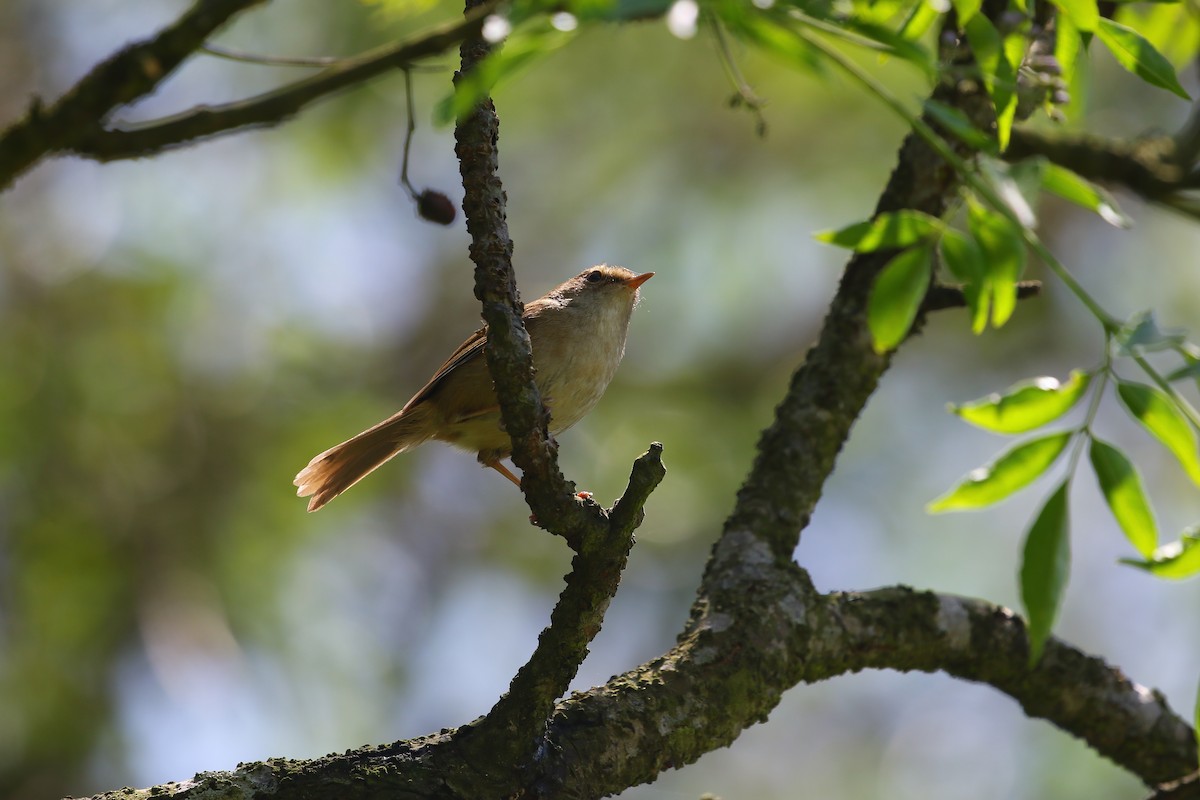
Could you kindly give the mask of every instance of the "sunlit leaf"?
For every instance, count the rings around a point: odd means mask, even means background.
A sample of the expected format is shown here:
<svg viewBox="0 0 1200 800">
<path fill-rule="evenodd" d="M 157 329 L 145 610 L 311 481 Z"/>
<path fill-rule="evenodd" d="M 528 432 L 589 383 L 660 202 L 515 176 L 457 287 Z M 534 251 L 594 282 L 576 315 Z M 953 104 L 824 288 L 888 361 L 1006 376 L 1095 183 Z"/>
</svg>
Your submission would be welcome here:
<svg viewBox="0 0 1200 800">
<path fill-rule="evenodd" d="M 497 83 L 508 78 L 537 59 L 549 54 L 566 45 L 573 37 L 573 33 L 560 31 L 547 23 L 514 31 L 504 42 L 504 46 L 495 50 L 458 82 L 451 94 L 438 103 L 434 112 L 435 121 L 439 124 L 452 124 L 473 109 L 484 97 L 488 96 Z"/>
<path fill-rule="evenodd" d="M 1136 314 L 1127 321 L 1118 332 L 1115 337 L 1121 353 L 1126 355 L 1137 352 L 1150 352 L 1179 347 L 1185 340 L 1186 332 L 1176 329 L 1162 330 L 1158 326 L 1152 311 L 1143 311 Z"/>
<path fill-rule="evenodd" d="M 1039 659 L 1058 615 L 1069 573 L 1070 557 L 1068 497 L 1069 482 L 1065 480 L 1043 506 L 1026 537 L 1020 573 L 1021 594 L 1028 621 L 1028 631 L 1030 642 L 1030 665 L 1035 664 Z"/>
<path fill-rule="evenodd" d="M 587 2 L 573 2 L 568 4 L 567 9 L 582 19 L 602 19 L 606 21 L 623 21 L 649 19 L 654 19 L 664 16 L 673 4 L 675 0 L 612 0 L 603 3 Z"/>
<path fill-rule="evenodd" d="M 1145 570 L 1159 577 L 1174 579 L 1183 579 L 1200 574 L 1200 529 L 1193 527 L 1183 532 L 1179 540 L 1162 546 L 1156 550 L 1148 560 L 1144 561 L 1133 559 L 1121 559 L 1122 563 Z"/>
<path fill-rule="evenodd" d="M 1099 12 L 1096 0 L 1051 0 L 1062 11 L 1079 30 L 1086 32 L 1094 31 L 1099 21 Z"/>
<path fill-rule="evenodd" d="M 1166 58 L 1147 40 L 1134 30 L 1108 19 L 1100 19 L 1096 31 L 1096 35 L 1122 67 L 1151 84 L 1168 90 L 1184 99 L 1191 99 L 1179 82 L 1174 68 Z"/>
<path fill-rule="evenodd" d="M 972 320 L 972 331 L 978 335 L 986 328 L 988 316 L 990 295 L 983 252 L 973 237 L 955 230 L 949 229 L 944 232 L 940 244 L 940 250 L 943 263 L 954 278 L 961 283 Z"/>
<path fill-rule="evenodd" d="M 910 9 L 913 0 L 852 0 L 853 12 L 854 17 L 874 24 L 894 26 L 893 22 L 900 13 Z M 807 9 L 811 14 L 814 8 L 808 4 Z M 822 8 L 829 8 L 827 5 Z"/>
<path fill-rule="evenodd" d="M 998 328 L 1005 324 L 1015 310 L 1017 299 L 1017 282 L 1024 270 L 1026 259 L 1026 248 L 1020 232 L 1006 217 L 973 202 L 968 208 L 968 225 L 983 254 L 986 271 L 987 286 L 991 301 L 991 324 Z"/>
<path fill-rule="evenodd" d="M 819 241 L 861 252 L 869 252 L 881 249 L 905 248 L 928 240 L 942 229 L 943 223 L 936 218 L 922 212 L 911 210 L 903 210 L 895 212 L 882 213 L 872 220 L 856 223 L 838 230 L 819 232 L 813 236 Z"/>
<path fill-rule="evenodd" d="M 1016 91 L 1016 66 L 1009 58 L 1005 40 L 984 14 L 976 14 L 963 26 L 987 91 L 993 102 L 997 119 L 997 138 L 1001 152 L 1007 148 L 1017 102 Z"/>
<path fill-rule="evenodd" d="M 1081 32 L 1068 16 L 1061 16 L 1056 20 L 1055 57 L 1063 71 L 1063 81 L 1070 85 L 1071 81 L 1070 73 L 1074 70 L 1076 62 L 1082 49 L 1082 41 Z"/>
<path fill-rule="evenodd" d="M 1070 96 L 1069 103 L 1064 107 L 1059 105 L 1059 110 L 1069 117 L 1074 116 L 1085 107 L 1085 102 L 1088 91 L 1089 64 L 1087 59 L 1080 56 L 1085 50 L 1084 35 L 1071 21 L 1069 17 L 1061 14 L 1056 21 L 1056 30 L 1054 55 L 1062 71 L 1061 78 L 1065 85 Z M 1087 34 L 1089 41 L 1092 34 Z"/>
<path fill-rule="evenodd" d="M 919 39 L 941 18 L 941 13 L 930 0 L 919 0 L 914 5 L 912 11 L 901 27 L 899 32 L 902 37 L 914 41 Z"/>
<path fill-rule="evenodd" d="M 982 5 L 982 0 L 951 0 L 958 18 L 958 22 L 960 26 L 964 25 L 970 21 L 980 9 Z"/>
<path fill-rule="evenodd" d="M 1117 388 L 1120 399 L 1131 415 L 1136 419 L 1176 457 L 1194 483 L 1200 486 L 1200 455 L 1198 451 L 1196 433 L 1184 415 L 1169 396 L 1157 388 L 1142 384 L 1118 380 Z"/>
<path fill-rule="evenodd" d="M 1116 21 L 1135 30 L 1144 37 L 1177 69 L 1183 69 L 1194 60 L 1200 44 L 1200 28 L 1195 17 L 1195 11 L 1191 4 L 1172 0 L 1149 0 L 1135 4 L 1135 0 L 1121 0 L 1122 4 L 1113 17 Z"/>
<path fill-rule="evenodd" d="M 1033 229 L 1036 225 L 1035 205 L 1041 185 L 1042 159 L 1027 159 L 1012 165 L 994 158 L 979 158 L 980 174 L 991 186 L 1024 228 Z"/>
<path fill-rule="evenodd" d="M 1119 208 L 1110 193 L 1083 178 L 1067 168 L 1047 161 L 1044 166 L 1042 174 L 1042 182 L 1043 188 L 1073 203 L 1096 213 L 1105 221 L 1118 228 L 1129 228 L 1132 222 Z"/>
<path fill-rule="evenodd" d="M 1026 486 L 1045 473 L 1065 449 L 1073 434 L 1068 431 L 1043 436 L 1015 445 L 989 464 L 972 471 L 949 492 L 931 502 L 926 508 L 931 513 L 984 507 L 1004 499 Z"/>
<path fill-rule="evenodd" d="M 786 27 L 767 18 L 760 14 L 752 14 L 738 17 L 734 20 L 723 18 L 732 31 L 760 47 L 763 51 L 783 60 L 790 65 L 812 73 L 822 74 L 825 69 L 825 60 L 812 46 Z"/>
<path fill-rule="evenodd" d="M 901 343 L 910 329 L 929 286 L 932 272 L 932 250 L 929 245 L 907 249 L 897 255 L 885 266 L 876 279 L 868 299 L 867 320 L 874 342 L 875 351 L 881 353 L 893 349 Z"/>
<path fill-rule="evenodd" d="M 886 26 L 851 18 L 840 22 L 840 26 L 876 43 L 887 53 L 917 66 L 930 80 L 937 76 L 937 67 L 932 53 L 920 43 L 895 32 Z"/>
<path fill-rule="evenodd" d="M 1119 525 L 1132 545 L 1148 560 L 1152 557 L 1158 542 L 1157 525 L 1140 477 L 1135 467 L 1120 450 L 1098 439 L 1092 438 L 1089 454 L 1100 487 L 1108 505 Z"/>
<path fill-rule="evenodd" d="M 959 405 L 949 404 L 948 410 L 970 423 L 990 431 L 1006 434 L 1022 433 L 1042 426 L 1060 417 L 1077 404 L 1090 385 L 1091 373 L 1075 369 L 1064 384 L 1052 377 L 1041 377 L 1015 384 L 1002 393 L 995 393 L 975 401 Z"/>
</svg>

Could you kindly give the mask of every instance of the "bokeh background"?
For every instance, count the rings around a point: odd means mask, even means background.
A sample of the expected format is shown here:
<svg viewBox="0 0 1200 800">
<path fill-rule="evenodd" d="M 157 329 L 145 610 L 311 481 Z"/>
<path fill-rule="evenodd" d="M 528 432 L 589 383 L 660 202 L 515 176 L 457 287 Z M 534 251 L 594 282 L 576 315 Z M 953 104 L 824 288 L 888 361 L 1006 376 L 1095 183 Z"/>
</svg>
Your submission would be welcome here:
<svg viewBox="0 0 1200 800">
<path fill-rule="evenodd" d="M 152 159 L 104 166 L 68 159 L 41 165 L 0 198 L 0 797 L 22 800 L 161 782 L 268 756 L 308 757 L 460 724 L 488 711 L 544 626 L 570 560 L 562 543 L 529 526 L 520 495 L 465 454 L 435 444 L 398 459 L 317 515 L 307 515 L 289 480 L 313 454 L 394 412 L 478 322 L 463 222 L 444 229 L 419 220 L 397 183 L 405 121 L 402 78 L 393 76 L 312 109 L 284 127 L 216 140 Z M 575 685 L 592 686 L 667 649 L 684 620 L 707 553 L 788 377 L 815 336 L 845 256 L 815 243 L 810 233 L 865 218 L 890 170 L 903 127 L 850 85 L 738 51 L 747 76 L 767 101 L 768 136 L 758 139 L 751 115 L 726 107 L 730 90 L 710 38 L 680 39 L 659 22 L 594 29 L 496 89 L 517 273 L 527 300 L 594 262 L 657 272 L 632 323 L 626 361 L 601 405 L 561 440 L 564 472 L 607 503 L 620 493 L 633 457 L 662 440 L 670 474 L 651 500 L 623 585 Z M 1100 329 L 1054 281 L 1002 331 L 970 336 L 963 312 L 942 312 L 902 351 L 856 429 L 796 556 L 823 589 L 862 589 L 899 582 L 1019 605 L 1015 573 L 1023 531 L 1051 485 L 1048 479 L 988 512 L 927 517 L 923 504 L 1007 444 L 946 415 L 943 404 L 978 397 L 1021 378 L 1099 363 Z M 1137 798 L 1137 782 L 993 690 L 936 676 L 869 673 L 793 689 L 770 717 L 731 746 L 622 797 L 665 800 L 712 792 L 727 798 Z M 1059 633 L 1166 694 L 1183 714 L 1194 705 L 1200 663 L 1200 582 L 1165 583 L 1115 562 L 1131 554 L 1085 472 L 1072 493 L 1074 567 Z M 1122 195 L 1137 227 L 1120 232 L 1073 208 L 1045 204 L 1041 232 L 1107 308 L 1122 316 L 1153 306 L 1162 324 L 1198 327 L 1200 226 Z M 33 92 L 52 99 L 110 51 L 169 22 L 185 2 L 7 0 L 0 8 L 0 120 L 20 115 Z M 291 0 L 248 14 L 219 37 L 226 46 L 282 55 L 352 53 L 453 14 L 450 8 L 399 16 L 371 3 Z M 1106 135 L 1176 127 L 1187 108 L 1100 59 L 1076 123 Z M 127 117 L 134 120 L 261 91 L 303 72 L 197 58 Z M 1108 399 L 1099 430 L 1136 456 L 1168 536 L 1200 518 L 1200 490 Z M 450 130 L 432 125 L 432 106 L 447 94 L 451 57 L 417 78 L 413 181 L 461 198 Z M 924 90 L 904 65 L 868 63 L 914 103 Z"/>
</svg>

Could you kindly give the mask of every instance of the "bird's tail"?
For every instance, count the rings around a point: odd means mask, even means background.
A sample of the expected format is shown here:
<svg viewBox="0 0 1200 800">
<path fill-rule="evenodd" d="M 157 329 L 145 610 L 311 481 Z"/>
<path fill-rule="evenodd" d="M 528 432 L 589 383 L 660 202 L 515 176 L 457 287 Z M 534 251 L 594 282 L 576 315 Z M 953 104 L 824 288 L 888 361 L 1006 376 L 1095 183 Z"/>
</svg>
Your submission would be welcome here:
<svg viewBox="0 0 1200 800">
<path fill-rule="evenodd" d="M 307 510 L 313 513 L 397 454 L 410 450 L 431 437 L 428 415 L 433 412 L 425 405 L 419 405 L 400 413 L 317 455 L 309 463 L 294 479 L 299 497 L 311 497 Z"/>
</svg>

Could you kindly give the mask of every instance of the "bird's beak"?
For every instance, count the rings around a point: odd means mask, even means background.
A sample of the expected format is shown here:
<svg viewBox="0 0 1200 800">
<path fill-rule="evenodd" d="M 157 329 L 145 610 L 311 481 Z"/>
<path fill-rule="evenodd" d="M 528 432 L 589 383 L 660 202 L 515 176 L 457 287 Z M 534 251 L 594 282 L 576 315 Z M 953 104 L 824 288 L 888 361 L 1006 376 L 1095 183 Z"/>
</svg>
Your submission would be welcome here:
<svg viewBox="0 0 1200 800">
<path fill-rule="evenodd" d="M 636 289 L 656 274 L 653 272 L 646 272 L 628 279 L 627 278 L 626 285 L 628 288 L 636 290 Z"/>
</svg>

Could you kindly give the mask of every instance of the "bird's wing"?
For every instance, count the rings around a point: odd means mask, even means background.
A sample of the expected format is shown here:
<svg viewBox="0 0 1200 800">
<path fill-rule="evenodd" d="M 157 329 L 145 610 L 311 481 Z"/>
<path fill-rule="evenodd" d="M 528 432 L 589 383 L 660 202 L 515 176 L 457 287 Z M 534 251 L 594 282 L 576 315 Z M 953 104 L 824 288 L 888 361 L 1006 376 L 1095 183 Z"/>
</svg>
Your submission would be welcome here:
<svg viewBox="0 0 1200 800">
<path fill-rule="evenodd" d="M 486 340 L 486 325 L 472 333 L 450 356 L 438 369 L 430 379 L 406 404 L 401 413 L 424 401 L 443 384 L 448 375 L 461 366 L 479 357 L 482 353 Z"/>
<path fill-rule="evenodd" d="M 449 376 L 457 370 L 464 368 L 483 368 L 486 372 L 486 364 L 482 361 L 478 361 L 479 367 L 474 366 L 477 359 L 481 359 L 485 348 L 487 327 L 485 325 L 474 332 L 458 347 L 428 381 L 406 404 L 401 413 L 422 402 L 444 386 Z M 540 315 L 550 303 L 544 297 L 525 305 L 523 320 L 527 329 L 538 327 Z M 454 416 L 460 420 L 483 414 L 496 410 L 498 406 L 495 402 L 476 408 L 459 408 Z"/>
</svg>

